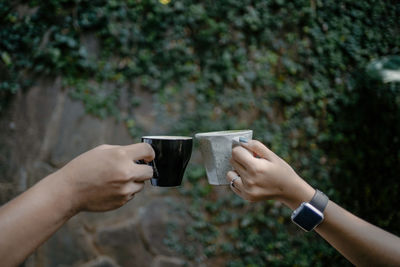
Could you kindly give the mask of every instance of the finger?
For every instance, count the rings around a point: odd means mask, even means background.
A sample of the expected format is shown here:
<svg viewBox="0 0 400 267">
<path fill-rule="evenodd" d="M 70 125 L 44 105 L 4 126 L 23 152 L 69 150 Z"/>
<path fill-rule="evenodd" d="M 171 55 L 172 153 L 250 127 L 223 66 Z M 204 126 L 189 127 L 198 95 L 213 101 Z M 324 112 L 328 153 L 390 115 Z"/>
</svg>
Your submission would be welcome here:
<svg viewBox="0 0 400 267">
<path fill-rule="evenodd" d="M 121 147 L 127 152 L 132 160 L 139 160 L 152 161 L 155 157 L 155 153 L 153 149 L 150 144 L 144 143 L 136 143 L 138 144 L 134 144 Z"/>
<path fill-rule="evenodd" d="M 272 161 L 278 157 L 276 154 L 269 149 L 263 144 L 257 140 L 251 140 L 247 142 L 243 142 L 243 140 L 242 138 L 240 144 L 245 148 L 252 152 L 256 155 L 260 156 L 262 158 Z"/>
<path fill-rule="evenodd" d="M 142 191 L 144 187 L 144 183 L 142 182 L 132 182 L 133 186 L 132 187 L 132 195 L 133 195 L 141 191 L 141 189 Z"/>
<path fill-rule="evenodd" d="M 254 161 L 257 160 L 247 149 L 241 146 L 237 146 L 232 149 L 232 159 L 238 163 L 243 166 L 244 169 L 248 169 L 252 166 L 254 165 Z"/>
<path fill-rule="evenodd" d="M 243 177 L 241 176 L 247 175 L 247 171 L 241 164 L 236 161 L 232 159 L 231 158 L 230 162 L 233 168 L 238 175 L 238 176 Z M 242 181 L 245 187 L 247 187 L 246 182 L 242 180 Z"/>
<path fill-rule="evenodd" d="M 237 195 L 241 196 L 241 191 L 237 188 L 232 186 L 231 183 L 232 179 L 236 177 L 238 177 L 237 173 L 233 171 L 229 171 L 231 172 L 228 172 L 226 178 L 229 183 L 230 183 L 230 187 L 232 191 L 234 191 Z M 232 174 L 233 173 L 235 174 Z"/>
<path fill-rule="evenodd" d="M 131 171 L 131 176 L 130 180 L 136 182 L 143 182 L 152 178 L 153 176 L 153 169 L 151 166 L 140 164 L 133 163 L 133 167 Z"/>
<path fill-rule="evenodd" d="M 129 200 L 133 198 L 135 194 L 141 191 L 144 187 L 144 183 L 142 182 L 130 182 L 126 184 L 122 190 L 123 190 L 123 194 L 125 195 L 125 198 Z"/>
<path fill-rule="evenodd" d="M 235 171 L 238 172 L 239 176 L 246 172 L 246 168 L 238 162 L 233 159 L 230 159 L 230 163 Z"/>
<path fill-rule="evenodd" d="M 238 174 L 236 173 L 238 172 L 230 171 L 227 174 L 227 180 L 231 183 L 234 179 L 233 184 L 231 184 L 231 188 L 237 189 L 240 193 L 241 192 L 244 190 L 244 186 L 242 180 Z"/>
<path fill-rule="evenodd" d="M 236 194 L 242 198 L 245 198 L 242 196 L 242 192 L 235 187 L 230 186 L 231 190 Z"/>
</svg>

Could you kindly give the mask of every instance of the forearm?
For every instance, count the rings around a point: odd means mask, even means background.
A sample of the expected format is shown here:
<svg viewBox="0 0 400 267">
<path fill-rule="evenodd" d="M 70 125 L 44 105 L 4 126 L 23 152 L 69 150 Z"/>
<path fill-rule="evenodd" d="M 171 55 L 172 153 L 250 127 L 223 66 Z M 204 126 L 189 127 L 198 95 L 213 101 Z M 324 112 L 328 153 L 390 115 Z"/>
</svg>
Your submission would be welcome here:
<svg viewBox="0 0 400 267">
<path fill-rule="evenodd" d="M 400 238 L 381 229 L 361 219 L 342 208 L 330 200 L 324 212 L 324 220 L 319 226 L 315 228 L 316 232 L 320 235 L 350 261 L 357 266 L 399 266 L 400 262 Z M 315 190 L 303 180 L 298 180 L 298 184 L 293 185 L 297 188 L 292 190 L 297 193 L 285 198 L 284 203 L 293 210 L 297 208 L 302 202 L 309 202 L 314 194 Z"/>
<path fill-rule="evenodd" d="M 59 171 L 43 179 L 33 187 L 5 205 L 0 208 L 0 256 L 3 266 L 15 266 L 20 263 L 44 242 L 68 220 L 74 213 L 68 190 L 65 190 L 63 181 Z"/>
<path fill-rule="evenodd" d="M 324 212 L 325 217 L 324 221 L 315 230 L 344 256 L 350 261 L 357 266 L 399 266 L 400 262 L 400 238 L 381 229 L 357 217 L 339 206 L 330 200 Z"/>
</svg>

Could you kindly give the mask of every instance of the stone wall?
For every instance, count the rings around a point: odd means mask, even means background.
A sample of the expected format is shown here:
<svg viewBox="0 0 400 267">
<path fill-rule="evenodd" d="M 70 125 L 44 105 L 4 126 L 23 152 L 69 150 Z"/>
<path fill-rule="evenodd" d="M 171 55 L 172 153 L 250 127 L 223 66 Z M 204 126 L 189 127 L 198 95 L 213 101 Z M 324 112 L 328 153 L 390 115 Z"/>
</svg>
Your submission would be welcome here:
<svg viewBox="0 0 400 267">
<path fill-rule="evenodd" d="M 62 88 L 60 79 L 52 80 L 42 79 L 37 86 L 15 97 L 6 115 L 1 118 L 0 149 L 0 204 L 3 204 L 30 187 L 45 176 L 61 167 L 74 157 L 100 144 L 128 144 L 134 142 L 124 125 L 111 118 L 102 120 L 86 114 L 82 103 L 70 99 L 67 89 Z M 179 196 L 176 189 L 162 189 L 146 184 L 145 189 L 126 205 L 118 210 L 102 213 L 81 213 L 74 217 L 23 263 L 27 267 L 70 266 L 100 267 L 113 266 L 196 266 L 167 247 L 164 243 L 169 223 L 184 227 L 190 220 L 184 211 L 187 206 Z M 139 91 L 143 100 L 143 105 L 137 108 L 137 116 L 149 125 L 145 125 L 149 131 L 155 131 L 157 125 L 152 124 L 151 95 Z"/>
</svg>

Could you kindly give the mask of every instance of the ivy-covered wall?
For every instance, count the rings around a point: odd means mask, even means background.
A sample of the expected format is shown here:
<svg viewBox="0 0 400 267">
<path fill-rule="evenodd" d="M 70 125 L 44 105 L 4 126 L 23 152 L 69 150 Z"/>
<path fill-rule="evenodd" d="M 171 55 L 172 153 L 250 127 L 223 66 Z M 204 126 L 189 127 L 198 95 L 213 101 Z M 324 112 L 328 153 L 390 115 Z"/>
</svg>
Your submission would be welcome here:
<svg viewBox="0 0 400 267">
<path fill-rule="evenodd" d="M 160 129 L 167 129 L 169 134 L 192 135 L 197 132 L 210 130 L 252 128 L 255 136 L 286 160 L 309 182 L 325 191 L 332 198 L 353 212 L 399 235 L 400 214 L 392 209 L 399 200 L 398 179 L 400 171 L 399 122 L 399 87 L 378 82 L 365 83 L 363 71 L 371 60 L 400 53 L 400 3 L 396 0 L 335 1 L 331 0 L 222 0 L 218 1 L 168 0 L 92 0 L 59 0 L 33 1 L 0 1 L 0 112 L 4 113 L 12 96 L 31 87 L 39 77 L 61 77 L 64 87 L 71 91 L 71 96 L 84 102 L 87 112 L 100 117 L 115 116 L 124 122 L 136 139 L 144 132 L 135 117 L 135 107 L 142 101 L 136 95 L 137 87 L 152 93 Z M 191 165 L 181 192 L 191 202 L 195 222 L 184 230 L 206 250 L 205 257 L 225 257 L 228 266 L 295 265 L 300 266 L 340 264 L 343 258 L 314 234 L 304 235 L 290 226 L 288 210 L 272 202 L 249 205 L 233 196 L 218 198 L 215 189 L 205 183 L 202 166 Z M 176 229 L 171 224 L 171 238 L 165 241 L 188 258 L 198 258 L 196 249 L 174 239 Z M 131 106 L 122 113 L 118 105 L 122 89 L 127 90 Z"/>
</svg>

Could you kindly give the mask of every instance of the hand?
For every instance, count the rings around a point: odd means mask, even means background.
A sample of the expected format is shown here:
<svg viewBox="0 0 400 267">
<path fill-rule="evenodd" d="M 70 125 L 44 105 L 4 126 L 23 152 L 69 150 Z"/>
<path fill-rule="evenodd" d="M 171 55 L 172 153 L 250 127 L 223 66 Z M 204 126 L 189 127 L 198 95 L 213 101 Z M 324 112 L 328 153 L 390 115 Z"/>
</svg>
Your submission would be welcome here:
<svg viewBox="0 0 400 267">
<path fill-rule="evenodd" d="M 58 172 L 59 177 L 62 182 L 61 186 L 68 190 L 73 209 L 76 213 L 80 211 L 105 211 L 114 209 L 123 205 L 134 197 L 134 194 L 143 189 L 144 185 L 144 181 L 150 179 L 153 175 L 153 171 L 150 166 L 137 164 L 133 161 L 140 160 L 150 161 L 154 159 L 155 154 L 151 146 L 145 143 L 132 144 L 134 145 L 123 146 L 101 145 L 75 158 L 60 170 Z"/>
<path fill-rule="evenodd" d="M 241 146 L 233 147 L 231 163 L 235 170 L 227 173 L 227 181 L 232 181 L 235 177 L 239 176 L 234 182 L 234 187 L 230 186 L 234 192 L 243 198 L 252 202 L 269 199 L 273 199 L 278 200 L 293 209 L 297 207 L 301 202 L 310 200 L 314 193 L 314 189 L 298 176 L 292 168 L 283 160 L 257 140 L 252 140 L 247 143 L 241 141 Z"/>
</svg>

